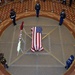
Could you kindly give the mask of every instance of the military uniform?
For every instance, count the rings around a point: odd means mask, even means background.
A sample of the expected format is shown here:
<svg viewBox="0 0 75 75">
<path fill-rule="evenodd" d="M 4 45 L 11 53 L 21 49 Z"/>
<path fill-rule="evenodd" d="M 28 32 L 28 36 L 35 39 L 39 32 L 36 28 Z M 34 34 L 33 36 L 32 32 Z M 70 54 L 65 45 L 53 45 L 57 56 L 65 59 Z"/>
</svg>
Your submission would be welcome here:
<svg viewBox="0 0 75 75">
<path fill-rule="evenodd" d="M 60 14 L 60 18 L 59 25 L 61 26 L 63 22 L 66 17 L 65 10 L 63 10 Z"/>
<path fill-rule="evenodd" d="M 70 67 L 74 60 L 74 56 L 72 54 L 66 62 L 66 64 L 65 68 L 68 69 Z"/>
<path fill-rule="evenodd" d="M 11 20 L 12 19 L 14 27 L 16 24 L 16 19 L 15 21 L 16 17 L 16 12 L 12 9 L 11 8 L 10 15 Z"/>
<path fill-rule="evenodd" d="M 6 68 L 8 68 L 7 62 L 5 58 L 2 58 L 0 61 L 2 65 Z"/>
<path fill-rule="evenodd" d="M 36 13 L 36 17 L 39 17 L 40 5 L 39 3 L 36 3 L 35 7 Z"/>
</svg>

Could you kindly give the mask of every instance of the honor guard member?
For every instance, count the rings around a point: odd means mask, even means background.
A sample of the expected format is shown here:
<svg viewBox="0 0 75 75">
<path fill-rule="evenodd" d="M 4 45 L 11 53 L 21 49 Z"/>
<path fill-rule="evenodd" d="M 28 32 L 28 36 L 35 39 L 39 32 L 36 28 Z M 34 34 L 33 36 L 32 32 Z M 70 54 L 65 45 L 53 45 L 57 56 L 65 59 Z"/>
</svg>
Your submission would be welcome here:
<svg viewBox="0 0 75 75">
<path fill-rule="evenodd" d="M 4 54 L 2 53 L 0 53 L 0 63 L 6 68 L 8 68 L 7 62 L 5 58 L 4 59 Z"/>
<path fill-rule="evenodd" d="M 36 17 L 39 17 L 40 5 L 38 1 L 37 2 L 35 6 L 36 13 Z"/>
<path fill-rule="evenodd" d="M 5 58 L 4 57 L 1 61 L 0 59 L 1 64 L 6 68 L 8 68 L 8 66 L 7 62 Z"/>
<path fill-rule="evenodd" d="M 60 14 L 60 18 L 59 25 L 61 26 L 63 22 L 66 17 L 66 14 L 64 8 Z"/>
<path fill-rule="evenodd" d="M 72 54 L 66 62 L 66 64 L 65 68 L 68 69 L 70 67 L 74 60 L 74 56 Z"/>
<path fill-rule="evenodd" d="M 10 13 L 10 17 L 12 20 L 14 27 L 16 24 L 16 11 L 15 13 L 14 9 L 11 9 Z"/>
<path fill-rule="evenodd" d="M 62 0 L 62 4 L 65 4 L 66 6 L 66 0 Z"/>
<path fill-rule="evenodd" d="M 71 8 L 72 2 L 72 0 L 69 0 L 69 5 Z"/>
</svg>

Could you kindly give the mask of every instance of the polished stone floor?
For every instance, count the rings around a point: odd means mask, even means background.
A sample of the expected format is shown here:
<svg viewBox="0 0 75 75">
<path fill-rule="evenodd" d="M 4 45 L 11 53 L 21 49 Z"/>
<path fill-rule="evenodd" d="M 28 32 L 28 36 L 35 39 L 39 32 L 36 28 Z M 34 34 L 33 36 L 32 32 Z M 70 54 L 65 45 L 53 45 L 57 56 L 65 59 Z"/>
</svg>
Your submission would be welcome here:
<svg viewBox="0 0 75 75">
<path fill-rule="evenodd" d="M 70 32 L 64 25 L 60 26 L 58 24 L 60 23 L 57 21 L 49 18 L 43 17 L 38 17 L 40 18 L 32 17 L 26 17 L 28 18 L 24 18 L 17 21 L 17 25 L 15 26 L 14 27 L 12 23 L 6 30 L 5 30 L 0 38 L 0 52 L 3 52 L 7 60 L 9 67 L 8 71 L 13 75 L 63 75 L 66 71 L 64 67 L 65 65 L 66 60 L 68 59 L 70 55 L 74 55 L 75 57 L 75 40 Z M 31 40 L 32 42 L 31 35 L 31 28 L 34 26 L 41 26 L 43 30 L 42 33 L 42 42 L 44 50 L 40 52 L 34 52 L 36 53 L 31 52 Z M 20 28 L 20 24 L 21 26 L 22 21 L 24 21 L 24 27 L 22 33 L 22 37 L 21 50 L 18 54 L 17 50 L 17 46 L 19 41 Z"/>
</svg>

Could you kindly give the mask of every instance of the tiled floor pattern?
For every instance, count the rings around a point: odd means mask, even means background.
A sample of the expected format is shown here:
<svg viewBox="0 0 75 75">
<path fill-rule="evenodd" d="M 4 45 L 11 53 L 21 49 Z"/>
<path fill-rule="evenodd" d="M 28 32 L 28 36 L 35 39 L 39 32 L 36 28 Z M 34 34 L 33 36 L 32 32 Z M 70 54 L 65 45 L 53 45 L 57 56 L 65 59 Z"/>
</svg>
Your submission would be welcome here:
<svg viewBox="0 0 75 75">
<path fill-rule="evenodd" d="M 71 54 L 75 55 L 75 45 L 74 47 L 75 43 L 75 40 L 68 29 L 63 25 L 61 26 L 57 25 L 60 23 L 52 19 L 44 17 L 38 17 L 40 18 L 33 17 L 29 17 L 27 18 L 21 19 L 17 21 L 17 25 L 15 26 L 12 25 L 12 24 L 5 30 L 0 38 L 0 52 L 3 52 L 4 53 L 9 65 L 9 67 L 8 71 L 13 75 L 63 75 L 65 71 L 66 71 L 64 67 L 65 65 L 65 63 L 68 58 Z M 31 27 L 33 27 L 34 26 L 41 26 L 43 30 L 42 35 L 42 42 L 44 49 L 44 50 L 40 52 L 36 52 L 34 53 L 30 51 L 31 45 Z M 24 21 L 24 27 L 22 35 L 22 47 L 21 45 L 22 51 L 21 50 L 17 56 L 17 48 L 19 36 L 20 30 L 20 26 L 22 21 Z"/>
</svg>

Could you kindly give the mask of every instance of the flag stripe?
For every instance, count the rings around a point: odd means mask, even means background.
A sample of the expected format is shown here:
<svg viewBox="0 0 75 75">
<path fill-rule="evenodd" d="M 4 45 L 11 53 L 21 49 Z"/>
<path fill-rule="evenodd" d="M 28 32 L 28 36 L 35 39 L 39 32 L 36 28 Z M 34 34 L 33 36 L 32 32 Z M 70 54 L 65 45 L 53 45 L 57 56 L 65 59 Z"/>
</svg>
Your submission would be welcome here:
<svg viewBox="0 0 75 75">
<path fill-rule="evenodd" d="M 34 29 L 34 48 L 36 51 L 36 26 Z"/>
<path fill-rule="evenodd" d="M 40 46 L 39 45 L 39 39 L 40 41 L 39 37 L 39 33 L 37 33 L 37 49 L 38 51 Z"/>
<path fill-rule="evenodd" d="M 40 36 L 40 49 L 42 47 L 41 38 L 41 33 Z"/>
<path fill-rule="evenodd" d="M 37 27 L 33 27 L 32 29 L 31 27 L 32 35 L 32 46 L 31 50 L 34 51 L 38 51 L 36 50 L 41 51 L 41 49 L 43 49 L 42 45 L 40 44 L 42 44 L 41 41 L 41 32 L 39 31 L 40 29 L 37 30 Z"/>
<path fill-rule="evenodd" d="M 34 42 L 33 40 L 34 38 L 34 33 L 33 29 L 31 29 L 32 33 L 32 48 L 34 48 L 34 44 L 33 46 Z"/>
</svg>

